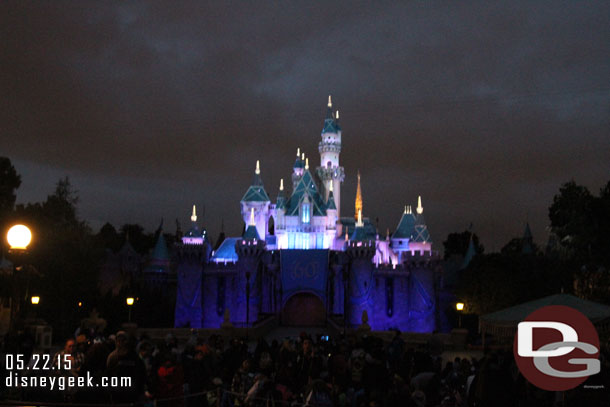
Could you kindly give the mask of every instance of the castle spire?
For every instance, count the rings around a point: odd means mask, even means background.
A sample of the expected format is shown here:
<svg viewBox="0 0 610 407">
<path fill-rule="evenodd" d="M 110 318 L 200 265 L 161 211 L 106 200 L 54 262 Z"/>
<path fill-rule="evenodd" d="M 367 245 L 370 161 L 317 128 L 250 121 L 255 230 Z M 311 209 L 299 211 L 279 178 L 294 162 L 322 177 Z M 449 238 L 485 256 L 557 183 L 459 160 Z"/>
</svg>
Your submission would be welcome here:
<svg viewBox="0 0 610 407">
<path fill-rule="evenodd" d="M 280 191 L 283 191 L 284 189 L 283 177 L 280 181 Z"/>
<path fill-rule="evenodd" d="M 305 161 L 305 153 L 302 153 L 301 156 L 301 160 L 304 161 Z"/>
<path fill-rule="evenodd" d="M 416 210 L 418 214 L 422 214 L 423 212 L 423 208 L 421 200 L 421 196 L 418 196 L 418 208 L 417 206 Z"/>
<path fill-rule="evenodd" d="M 328 108 L 332 108 L 332 104 L 331 95 L 329 95 L 328 98 L 328 105 L 327 103 Z"/>
<path fill-rule="evenodd" d="M 357 187 L 355 203 L 355 215 L 356 219 L 358 217 L 358 213 L 362 211 L 363 206 L 362 199 L 361 187 L 360 182 L 360 173 L 358 170 L 357 179 Z"/>
<path fill-rule="evenodd" d="M 297 149 L 297 153 L 296 156 L 297 154 L 297 158 L 300 157 L 300 147 L 298 147 Z"/>
<path fill-rule="evenodd" d="M 308 170 L 309 168 L 309 163 L 308 158 L 305 158 L 305 170 Z"/>
<path fill-rule="evenodd" d="M 339 120 L 339 110 L 337 110 L 336 113 L 336 118 L 335 116 L 336 120 Z"/>
<path fill-rule="evenodd" d="M 257 159 L 256 164 L 255 174 L 258 175 L 260 174 L 260 161 L 258 160 Z"/>
<path fill-rule="evenodd" d="M 192 222 L 196 222 L 197 220 L 196 209 L 196 205 L 193 205 L 191 220 Z"/>
<path fill-rule="evenodd" d="M 362 209 L 359 209 L 357 218 L 356 227 L 362 227 L 364 225 L 362 221 Z"/>
</svg>

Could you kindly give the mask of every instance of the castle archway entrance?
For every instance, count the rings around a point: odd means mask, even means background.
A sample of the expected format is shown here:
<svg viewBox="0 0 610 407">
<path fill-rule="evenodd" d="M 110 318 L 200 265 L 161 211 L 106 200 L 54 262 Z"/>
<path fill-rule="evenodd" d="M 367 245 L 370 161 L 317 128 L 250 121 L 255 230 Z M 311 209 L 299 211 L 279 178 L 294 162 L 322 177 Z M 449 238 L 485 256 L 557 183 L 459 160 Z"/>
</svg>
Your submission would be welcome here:
<svg viewBox="0 0 610 407">
<path fill-rule="evenodd" d="M 314 294 L 302 292 L 304 293 L 296 293 L 287 300 L 282 310 L 282 325 L 291 326 L 322 326 L 326 325 L 326 312 L 324 304 L 320 298 Z"/>
</svg>

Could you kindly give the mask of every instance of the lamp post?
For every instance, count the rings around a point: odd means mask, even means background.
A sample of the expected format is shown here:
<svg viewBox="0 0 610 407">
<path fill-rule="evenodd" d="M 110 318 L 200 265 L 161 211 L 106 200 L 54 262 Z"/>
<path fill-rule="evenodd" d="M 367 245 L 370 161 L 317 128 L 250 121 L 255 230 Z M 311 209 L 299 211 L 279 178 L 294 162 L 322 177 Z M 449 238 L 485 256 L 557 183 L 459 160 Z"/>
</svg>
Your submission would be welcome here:
<svg viewBox="0 0 610 407">
<path fill-rule="evenodd" d="M 30 230 L 26 225 L 18 224 L 11 227 L 8 231 L 6 236 L 9 247 L 9 252 L 12 256 L 13 264 L 13 271 L 12 275 L 13 285 L 13 300 L 11 303 L 11 307 L 9 323 L 9 332 L 13 329 L 16 317 L 19 311 L 21 300 L 21 296 L 19 292 L 19 285 L 14 282 L 20 265 L 17 264 L 27 252 L 27 248 L 32 239 L 32 234 Z M 34 300 L 32 296 L 32 301 Z"/>
<path fill-rule="evenodd" d="M 128 322 L 131 323 L 131 313 L 132 307 L 134 303 L 134 298 L 132 297 L 127 297 L 126 299 L 126 303 L 128 307 L 129 312 L 128 313 Z"/>
<path fill-rule="evenodd" d="M 465 304 L 461 302 L 457 302 L 456 305 L 456 309 L 458 313 L 459 322 L 459 326 L 457 327 L 461 328 L 461 318 L 464 307 Z"/>
</svg>

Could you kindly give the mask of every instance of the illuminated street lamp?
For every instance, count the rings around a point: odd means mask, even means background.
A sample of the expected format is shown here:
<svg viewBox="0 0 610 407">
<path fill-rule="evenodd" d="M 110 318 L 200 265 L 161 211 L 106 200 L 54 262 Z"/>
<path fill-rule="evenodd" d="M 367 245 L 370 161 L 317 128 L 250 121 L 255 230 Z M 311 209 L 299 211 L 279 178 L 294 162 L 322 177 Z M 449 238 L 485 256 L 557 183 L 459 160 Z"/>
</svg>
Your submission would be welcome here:
<svg viewBox="0 0 610 407">
<path fill-rule="evenodd" d="M 456 310 L 458 311 L 459 321 L 459 328 L 461 328 L 461 319 L 462 313 L 464 309 L 465 304 L 462 302 L 457 302 L 456 305 Z"/>
<path fill-rule="evenodd" d="M 128 307 L 129 311 L 128 318 L 128 322 L 131 322 L 131 310 L 134 303 L 134 298 L 132 297 L 127 297 L 126 299 L 126 303 Z"/>
<path fill-rule="evenodd" d="M 38 305 L 40 301 L 40 297 L 38 296 L 32 296 L 31 299 L 31 304 L 34 305 Z"/>
<path fill-rule="evenodd" d="M 8 231 L 7 236 L 7 240 L 9 244 L 11 251 L 25 251 L 30 243 L 32 239 L 32 234 L 30 230 L 27 226 L 20 224 L 11 227 Z"/>
</svg>

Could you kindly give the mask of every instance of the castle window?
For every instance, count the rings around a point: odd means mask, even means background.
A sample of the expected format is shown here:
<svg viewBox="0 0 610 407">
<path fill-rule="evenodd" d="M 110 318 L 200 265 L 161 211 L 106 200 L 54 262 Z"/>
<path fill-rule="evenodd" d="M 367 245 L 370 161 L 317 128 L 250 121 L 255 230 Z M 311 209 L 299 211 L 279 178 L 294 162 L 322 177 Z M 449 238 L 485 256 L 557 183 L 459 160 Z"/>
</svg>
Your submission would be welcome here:
<svg viewBox="0 0 610 407">
<path fill-rule="evenodd" d="M 310 219 L 310 204 L 308 203 L 304 203 L 302 206 L 302 222 L 305 223 L 309 223 Z"/>
</svg>

